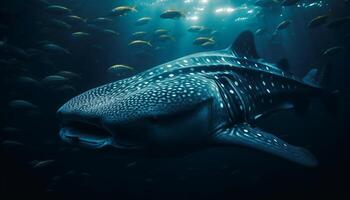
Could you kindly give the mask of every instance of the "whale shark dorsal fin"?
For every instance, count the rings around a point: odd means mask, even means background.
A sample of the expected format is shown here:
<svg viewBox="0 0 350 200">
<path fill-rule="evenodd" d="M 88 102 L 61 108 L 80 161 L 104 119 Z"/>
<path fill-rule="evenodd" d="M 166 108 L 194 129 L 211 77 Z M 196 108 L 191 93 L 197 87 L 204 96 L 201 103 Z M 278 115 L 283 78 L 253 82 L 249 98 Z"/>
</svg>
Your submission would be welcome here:
<svg viewBox="0 0 350 200">
<path fill-rule="evenodd" d="M 249 59 L 259 59 L 255 44 L 254 37 L 253 33 L 249 31 L 245 31 L 240 34 L 229 49 L 237 56 L 240 57 L 245 57 Z"/>
<path fill-rule="evenodd" d="M 312 167 L 317 166 L 317 161 L 313 155 L 307 150 L 303 148 L 294 146 L 287 143 L 273 135 L 257 128 L 252 127 L 248 124 L 244 123 L 242 124 L 238 124 L 232 127 L 224 129 L 216 133 L 214 137 L 215 144 L 226 145 L 236 145 L 241 146 L 248 147 L 268 153 L 272 154 L 279 157 L 307 166 Z"/>
<path fill-rule="evenodd" d="M 277 67 L 284 71 L 288 72 L 290 71 L 290 67 L 289 62 L 286 58 L 281 59 L 277 64 Z"/>
</svg>

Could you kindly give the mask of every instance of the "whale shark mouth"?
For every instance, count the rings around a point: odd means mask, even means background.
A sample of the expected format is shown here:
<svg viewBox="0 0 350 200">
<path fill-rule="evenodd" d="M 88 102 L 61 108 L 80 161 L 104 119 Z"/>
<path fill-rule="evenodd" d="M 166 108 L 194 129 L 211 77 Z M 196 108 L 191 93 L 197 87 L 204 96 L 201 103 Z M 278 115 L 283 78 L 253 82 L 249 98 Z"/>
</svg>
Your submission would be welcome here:
<svg viewBox="0 0 350 200">
<path fill-rule="evenodd" d="M 111 146 L 115 147 L 119 149 L 132 149 L 136 150 L 141 149 L 145 146 L 140 144 L 117 137 L 113 137 L 117 134 L 112 134 L 109 130 L 92 123 L 81 121 L 75 120 L 77 121 L 68 121 L 64 122 L 60 130 L 59 134 L 63 141 L 73 144 L 79 145 L 91 148 L 96 149 L 102 148 L 106 146 Z"/>
<path fill-rule="evenodd" d="M 112 135 L 111 133 L 104 129 L 96 125 L 84 122 L 76 121 L 70 121 L 72 122 L 65 123 L 61 128 L 59 134 L 62 139 L 68 143 L 81 145 L 93 148 L 101 148 L 108 145 L 112 145 L 113 140 Z"/>
</svg>

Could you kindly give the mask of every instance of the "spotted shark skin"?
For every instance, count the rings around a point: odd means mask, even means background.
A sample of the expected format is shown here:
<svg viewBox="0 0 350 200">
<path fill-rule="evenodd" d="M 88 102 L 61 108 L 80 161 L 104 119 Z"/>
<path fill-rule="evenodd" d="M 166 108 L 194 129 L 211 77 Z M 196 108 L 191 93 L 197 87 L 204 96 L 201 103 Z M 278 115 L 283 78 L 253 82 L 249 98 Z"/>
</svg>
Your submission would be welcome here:
<svg viewBox="0 0 350 200">
<path fill-rule="evenodd" d="M 113 146 L 120 149 L 135 150 L 142 150 L 150 148 L 164 149 L 175 149 L 187 147 L 234 146 L 241 146 L 248 147 L 272 154 L 306 166 L 316 166 L 317 162 L 313 155 L 305 149 L 291 145 L 273 135 L 251 125 L 259 119 L 274 111 L 292 108 L 295 101 L 317 96 L 322 93 L 322 89 L 312 82 L 306 82 L 272 64 L 261 62 L 254 53 L 255 46 L 247 46 L 247 50 L 243 50 L 234 45 L 230 48 L 219 51 L 206 52 L 189 55 L 155 67 L 129 78 L 104 85 L 90 90 L 72 99 L 62 106 L 58 111 L 62 124 L 60 135 L 63 140 L 69 142 L 75 142 L 96 148 L 101 148 L 105 146 Z M 254 36 L 249 32 L 244 32 L 235 40 L 243 44 L 255 44 L 251 41 Z"/>
</svg>

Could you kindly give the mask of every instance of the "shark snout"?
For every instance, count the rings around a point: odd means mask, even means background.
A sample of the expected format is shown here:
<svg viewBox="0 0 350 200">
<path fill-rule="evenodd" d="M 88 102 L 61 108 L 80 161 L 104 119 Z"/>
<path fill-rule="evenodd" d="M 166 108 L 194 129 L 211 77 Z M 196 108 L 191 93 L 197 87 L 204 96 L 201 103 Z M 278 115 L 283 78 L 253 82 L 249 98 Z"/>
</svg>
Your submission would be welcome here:
<svg viewBox="0 0 350 200">
<path fill-rule="evenodd" d="M 97 114 L 95 114 L 87 109 L 75 109 L 70 107 L 64 104 L 62 107 L 58 109 L 57 114 L 61 125 L 59 134 L 62 139 L 67 142 L 91 147 L 94 148 L 99 148 L 103 147 L 107 145 L 111 145 L 113 136 L 111 132 L 106 128 L 103 122 L 102 117 Z"/>
<path fill-rule="evenodd" d="M 113 146 L 122 149 L 137 149 L 141 148 L 141 144 L 144 139 L 140 133 L 145 133 L 146 129 L 143 123 L 138 123 L 134 122 L 128 123 L 112 120 L 105 114 L 97 111 L 104 109 L 102 108 L 97 108 L 81 106 L 79 107 L 72 107 L 68 105 L 64 105 L 57 110 L 57 115 L 61 123 L 60 132 L 60 136 L 65 142 L 87 146 L 93 148 L 101 148 L 107 146 Z"/>
</svg>

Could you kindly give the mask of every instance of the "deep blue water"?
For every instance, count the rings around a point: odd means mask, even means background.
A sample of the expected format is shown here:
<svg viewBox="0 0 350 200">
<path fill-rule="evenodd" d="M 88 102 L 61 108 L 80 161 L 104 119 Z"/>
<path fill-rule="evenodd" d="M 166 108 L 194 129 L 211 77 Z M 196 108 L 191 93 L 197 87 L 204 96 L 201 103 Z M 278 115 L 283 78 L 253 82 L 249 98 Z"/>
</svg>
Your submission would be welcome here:
<svg viewBox="0 0 350 200">
<path fill-rule="evenodd" d="M 349 102 L 349 71 L 350 21 L 334 30 L 326 25 L 339 18 L 349 16 L 350 4 L 342 0 L 300 0 L 297 5 L 286 7 L 277 6 L 263 9 L 254 5 L 254 1 L 232 0 L 191 0 L 138 0 L 103 0 L 50 0 L 48 5 L 37 0 L 3 0 L 0 4 L 0 39 L 13 48 L 23 49 L 25 55 L 18 50 L 0 50 L 1 89 L 0 102 L 1 108 L 0 191 L 1 199 L 11 199 L 24 195 L 28 197 L 72 198 L 145 199 L 232 199 L 277 197 L 312 198 L 328 195 L 336 198 L 345 193 L 347 171 L 344 164 L 350 159 L 347 153 L 348 138 L 347 117 Z M 328 64 L 332 65 L 331 79 L 327 88 L 339 91 L 336 115 L 328 113 L 321 103 L 315 99 L 306 115 L 297 116 L 291 111 L 279 112 L 259 122 L 259 127 L 271 131 L 291 143 L 307 148 L 314 153 L 321 164 L 315 168 L 308 168 L 259 152 L 242 148 L 213 148 L 174 157 L 152 157 L 121 154 L 112 149 L 93 150 L 69 145 L 61 141 L 58 134 L 59 126 L 55 112 L 64 102 L 86 90 L 120 78 L 108 73 L 107 69 L 116 63 L 132 66 L 136 74 L 157 65 L 192 53 L 227 48 L 242 31 L 249 30 L 253 32 L 260 28 L 266 30 L 265 34 L 256 36 L 257 49 L 261 57 L 268 62 L 276 63 L 283 58 L 289 59 L 290 71 L 300 78 L 312 68 L 320 68 Z M 61 89 L 63 85 L 47 86 L 42 79 L 63 70 L 75 72 L 81 77 L 68 82 L 69 89 Z M 132 41 L 131 34 L 142 30 L 149 34 L 143 40 L 152 42 L 152 48 L 146 50 L 134 49 L 127 44 Z M 67 15 L 76 15 L 88 20 L 82 23 L 72 23 L 70 28 L 56 27 L 51 20 L 58 19 L 68 23 Z M 70 54 L 50 54 L 42 48 L 42 40 L 57 44 L 68 50 Z M 17 98 L 28 101 L 39 107 L 32 111 L 16 109 L 8 104 Z M 193 45 L 194 39 L 200 36 L 213 37 L 216 45 L 209 49 Z M 136 6 L 137 12 L 129 12 L 125 16 L 113 17 L 109 11 L 118 6 Z M 55 4 L 64 6 L 72 10 L 71 14 L 57 15 L 47 13 L 46 7 Z M 330 16 L 326 24 L 313 29 L 306 27 L 310 20 L 325 13 Z M 186 15 L 180 19 L 160 19 L 160 15 L 167 9 L 177 9 Z M 152 32 L 159 28 L 168 30 L 174 41 L 162 42 L 156 39 Z M 186 30 L 193 25 L 204 26 L 213 30 L 202 34 L 191 33 Z M 272 36 L 278 24 L 285 20 L 291 20 L 290 27 Z M 322 56 L 324 51 L 335 46 L 341 47 L 342 51 L 332 56 Z M 93 20 L 99 17 L 109 18 L 114 21 L 106 25 L 94 25 Z M 143 26 L 134 26 L 135 21 L 142 17 L 152 17 L 151 21 Z M 78 31 L 90 33 L 89 39 L 76 39 L 71 34 Z M 46 166 L 34 168 L 36 161 L 55 160 Z M 106 29 L 117 31 L 118 36 L 105 35 L 101 32 Z M 21 77 L 31 77 L 38 82 L 20 82 Z M 41 50 L 37 53 L 29 56 L 31 49 Z M 7 144 L 11 140 L 21 144 Z M 264 16 L 256 17 L 259 12 Z"/>
</svg>

